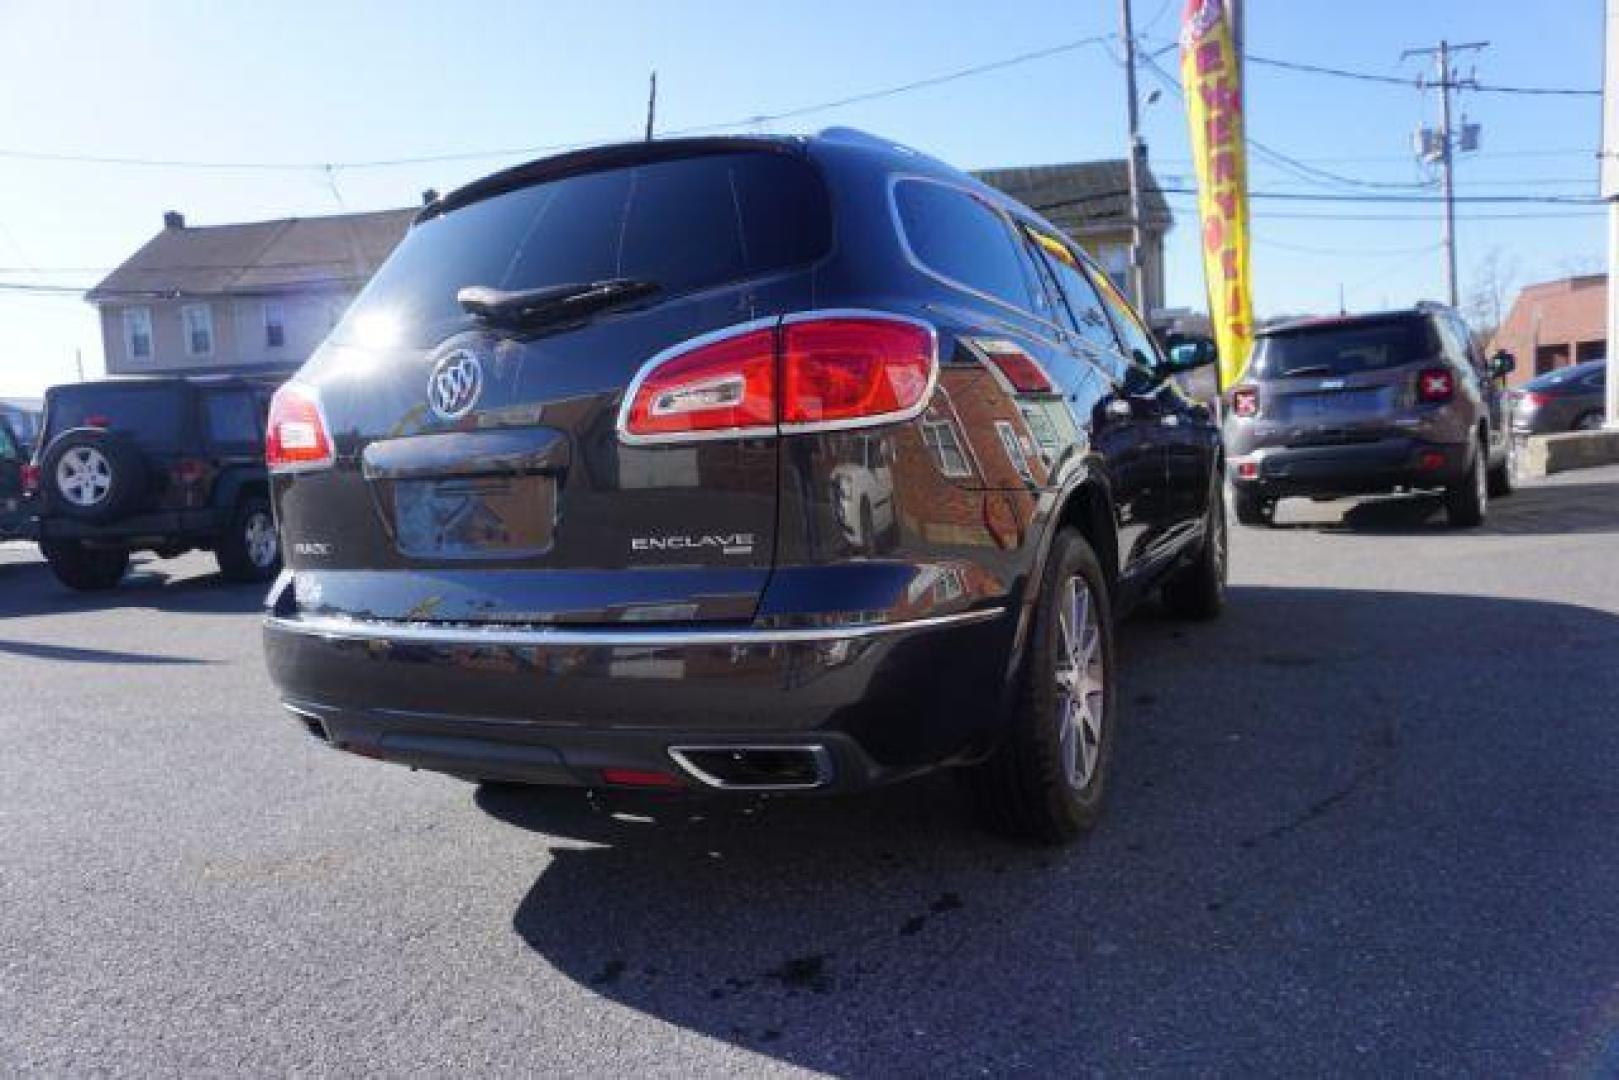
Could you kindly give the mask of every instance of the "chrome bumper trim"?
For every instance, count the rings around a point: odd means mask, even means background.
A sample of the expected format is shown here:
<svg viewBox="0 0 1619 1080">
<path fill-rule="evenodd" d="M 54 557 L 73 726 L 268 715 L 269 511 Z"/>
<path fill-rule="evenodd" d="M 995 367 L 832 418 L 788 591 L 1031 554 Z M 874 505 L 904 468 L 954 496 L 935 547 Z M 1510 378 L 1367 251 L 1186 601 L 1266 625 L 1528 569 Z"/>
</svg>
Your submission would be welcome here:
<svg viewBox="0 0 1619 1080">
<path fill-rule="evenodd" d="M 926 629 L 977 624 L 1003 615 L 1005 608 L 996 607 L 898 622 L 807 628 L 767 629 L 676 629 L 640 630 L 527 627 L 497 624 L 482 627 L 465 624 L 411 623 L 344 619 L 328 617 L 298 618 L 267 617 L 265 625 L 287 633 L 333 640 L 420 642 L 434 645 L 525 647 L 610 646 L 652 647 L 749 646 L 850 641 Z"/>
</svg>

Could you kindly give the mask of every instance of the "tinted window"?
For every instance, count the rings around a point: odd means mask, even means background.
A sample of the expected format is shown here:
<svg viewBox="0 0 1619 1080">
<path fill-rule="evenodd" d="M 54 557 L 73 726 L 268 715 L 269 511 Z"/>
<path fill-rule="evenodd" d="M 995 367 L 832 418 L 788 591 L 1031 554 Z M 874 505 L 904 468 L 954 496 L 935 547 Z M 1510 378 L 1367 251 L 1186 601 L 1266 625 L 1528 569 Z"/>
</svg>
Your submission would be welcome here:
<svg viewBox="0 0 1619 1080">
<path fill-rule="evenodd" d="M 348 339 L 359 320 L 394 319 L 408 336 L 434 341 L 465 318 L 454 297 L 460 288 L 473 284 L 515 290 L 622 277 L 655 280 L 669 296 L 810 263 L 830 250 L 831 224 L 827 194 L 812 164 L 786 153 L 748 152 L 677 159 L 578 175 L 522 188 L 461 207 L 413 228 L 356 301 L 335 334 Z"/>
<path fill-rule="evenodd" d="M 55 389 L 48 397 L 46 443 L 68 429 L 87 426 L 103 427 L 115 433 L 127 435 L 140 445 L 155 448 L 172 448 L 180 442 L 183 429 L 184 388 L 170 384 L 143 386 L 126 384 L 85 384 Z"/>
<path fill-rule="evenodd" d="M 904 179 L 894 188 L 894 198 L 906 244 L 922 266 L 952 282 L 1028 311 L 1033 307 L 1029 283 L 1013 237 L 1000 213 L 968 192 L 937 183 Z"/>
<path fill-rule="evenodd" d="M 0 422 L 0 461 L 15 461 L 20 455 L 20 451 L 13 439 L 9 428 L 4 422 Z"/>
<path fill-rule="evenodd" d="M 260 440 L 257 403 L 254 394 L 245 390 L 207 392 L 203 397 L 203 417 L 208 440 L 215 445 L 256 446 Z"/>
<path fill-rule="evenodd" d="M 1132 363 L 1132 373 L 1138 376 L 1149 375 L 1160 367 L 1163 361 L 1156 341 L 1140 321 L 1129 304 L 1110 279 L 1092 270 L 1093 278 L 1114 322 L 1126 357 Z"/>
<path fill-rule="evenodd" d="M 1024 226 L 1030 252 L 1054 279 L 1064 308 L 1063 321 L 1076 331 L 1087 352 L 1115 378 L 1123 373 L 1118 343 L 1096 288 L 1081 269 L 1076 257 L 1068 246 L 1041 230 Z"/>
<path fill-rule="evenodd" d="M 1420 317 L 1336 322 L 1270 333 L 1257 338 L 1252 364 L 1255 376 L 1277 378 L 1298 375 L 1350 375 L 1366 371 L 1381 370 L 1437 356 L 1443 351 L 1428 319 Z"/>
</svg>

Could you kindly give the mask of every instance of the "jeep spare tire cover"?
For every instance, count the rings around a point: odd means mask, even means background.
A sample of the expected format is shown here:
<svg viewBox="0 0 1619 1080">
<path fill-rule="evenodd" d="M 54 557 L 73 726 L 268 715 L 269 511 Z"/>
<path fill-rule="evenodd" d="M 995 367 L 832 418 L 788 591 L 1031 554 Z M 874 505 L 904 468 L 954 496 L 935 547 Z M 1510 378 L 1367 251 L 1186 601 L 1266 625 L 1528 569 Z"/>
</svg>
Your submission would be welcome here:
<svg viewBox="0 0 1619 1080">
<path fill-rule="evenodd" d="M 144 461 L 137 447 L 127 438 L 99 428 L 75 428 L 64 432 L 51 442 L 41 461 L 40 488 L 45 497 L 48 512 L 91 522 L 110 521 L 136 504 L 145 488 L 147 479 Z"/>
</svg>

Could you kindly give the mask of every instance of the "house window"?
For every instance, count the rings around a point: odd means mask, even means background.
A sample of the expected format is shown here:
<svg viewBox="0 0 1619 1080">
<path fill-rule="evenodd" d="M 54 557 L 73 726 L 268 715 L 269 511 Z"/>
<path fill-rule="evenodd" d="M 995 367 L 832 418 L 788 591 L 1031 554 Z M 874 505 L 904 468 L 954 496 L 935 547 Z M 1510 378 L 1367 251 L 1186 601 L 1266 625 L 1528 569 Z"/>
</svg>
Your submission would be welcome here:
<svg viewBox="0 0 1619 1080">
<path fill-rule="evenodd" d="M 970 477 L 972 472 L 963 450 L 953 423 L 928 420 L 922 423 L 922 439 L 931 451 L 942 474 L 947 477 Z"/>
<path fill-rule="evenodd" d="M 1100 244 L 1096 250 L 1097 261 L 1117 290 L 1127 296 L 1131 296 L 1129 246 L 1121 244 Z M 1141 305 L 1141 298 L 1137 297 L 1136 304 Z"/>
<path fill-rule="evenodd" d="M 123 309 L 122 320 L 126 356 L 132 360 L 146 360 L 152 357 L 152 330 L 150 309 L 144 307 Z"/>
<path fill-rule="evenodd" d="M 284 310 L 282 304 L 278 302 L 265 302 L 264 309 L 265 343 L 268 348 L 279 348 L 285 346 L 285 331 Z"/>
<path fill-rule="evenodd" d="M 203 357 L 212 355 L 214 348 L 214 338 L 211 311 L 208 305 L 188 305 L 181 308 L 182 323 L 186 350 L 186 354 L 191 357 Z"/>
</svg>

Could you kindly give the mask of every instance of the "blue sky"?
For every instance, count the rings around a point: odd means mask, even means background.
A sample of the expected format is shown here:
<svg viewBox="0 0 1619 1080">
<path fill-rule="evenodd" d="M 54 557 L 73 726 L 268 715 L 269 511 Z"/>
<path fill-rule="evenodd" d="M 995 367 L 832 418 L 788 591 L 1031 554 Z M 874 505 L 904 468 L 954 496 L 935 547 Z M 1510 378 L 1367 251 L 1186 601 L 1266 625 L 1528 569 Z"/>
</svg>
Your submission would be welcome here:
<svg viewBox="0 0 1619 1080">
<path fill-rule="evenodd" d="M 0 2 L 0 151 L 218 162 L 339 163 L 638 137 L 650 69 L 659 71 L 661 130 L 724 122 L 850 96 L 1118 30 L 1116 0 L 1004 0 L 991 4 L 856 1 L 517 4 L 395 0 L 385 3 Z M 87 286 L 145 241 L 172 207 L 199 224 L 399 206 L 533 154 L 337 170 L 146 167 L 0 159 L 0 282 Z M 1393 75 L 1418 71 L 1399 52 L 1440 39 L 1491 41 L 1471 62 L 1483 83 L 1596 87 L 1601 79 L 1602 0 L 1358 0 L 1248 0 L 1250 53 Z M 1126 147 L 1122 79 L 1116 44 L 1107 42 L 956 81 L 784 120 L 769 129 L 801 132 L 847 124 L 891 136 L 966 168 L 1119 157 Z M 1255 303 L 1261 314 L 1337 309 L 1340 286 L 1351 311 L 1444 294 L 1436 206 L 1254 202 Z M 1359 181 L 1423 180 L 1410 152 L 1412 129 L 1438 111 L 1432 94 L 1250 66 L 1249 134 L 1275 150 Z M 1595 194 L 1598 99 L 1465 95 L 1461 110 L 1484 127 L 1482 151 L 1459 164 L 1459 194 Z M 1520 205 L 1463 208 L 1458 244 L 1464 295 L 1482 258 L 1499 248 L 1521 282 L 1601 268 L 1605 224 L 1600 209 Z M 0 393 L 28 393 L 73 377 L 75 348 L 91 375 L 100 370 L 100 333 L 82 300 L 0 290 Z M 1182 105 L 1168 90 L 1143 116 L 1154 169 L 1167 186 L 1191 181 Z M 1168 251 L 1170 304 L 1203 305 L 1191 202 L 1181 197 Z M 1182 0 L 1135 0 L 1136 26 L 1150 50 L 1170 44 Z M 1256 159 L 1251 166 L 1255 191 L 1329 191 Z M 1143 71 L 1142 94 L 1161 84 Z"/>
</svg>

